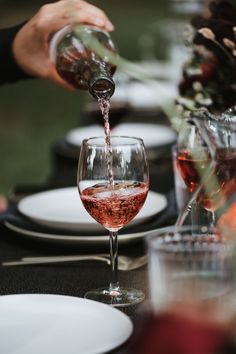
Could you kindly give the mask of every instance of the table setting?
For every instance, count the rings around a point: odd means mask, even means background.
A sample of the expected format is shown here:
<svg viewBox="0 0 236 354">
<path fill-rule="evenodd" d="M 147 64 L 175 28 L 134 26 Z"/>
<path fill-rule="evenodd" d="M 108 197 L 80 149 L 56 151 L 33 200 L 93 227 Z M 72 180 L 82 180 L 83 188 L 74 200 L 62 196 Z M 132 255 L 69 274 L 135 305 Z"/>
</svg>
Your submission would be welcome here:
<svg viewBox="0 0 236 354">
<path fill-rule="evenodd" d="M 15 266 L 2 263 L 0 271 L 1 275 L 1 316 L 2 320 L 1 329 L 1 347 L 0 352 L 4 353 L 13 352 L 31 353 L 32 351 L 40 353 L 43 351 L 47 353 L 58 352 L 64 353 L 68 350 L 72 353 L 97 353 L 110 351 L 119 346 L 128 339 L 132 332 L 133 325 L 130 319 L 119 311 L 97 302 L 83 299 L 85 292 L 91 288 L 98 287 L 106 283 L 110 275 L 109 250 L 103 244 L 101 249 L 94 244 L 92 250 L 81 244 L 74 245 L 41 240 L 28 239 L 16 232 L 8 230 L 1 224 L 1 260 L 18 260 L 22 257 L 33 257 L 34 262 L 37 257 L 67 257 L 75 254 L 84 257 L 81 263 L 77 261 L 77 256 L 71 261 L 58 260 L 54 263 L 45 261 L 41 262 L 22 264 Z M 129 270 L 126 259 L 119 276 L 123 284 L 131 285 L 135 270 Z M 135 280 L 135 287 L 147 289 L 142 276 Z M 145 274 L 146 260 L 137 269 L 138 274 Z M 135 250 L 139 255 L 145 253 L 140 245 Z M 126 253 L 131 258 L 138 257 L 130 254 L 125 246 Z M 106 236 L 106 246 L 109 240 Z M 14 342 L 10 339 L 14 337 Z"/>
<path fill-rule="evenodd" d="M 79 349 L 82 354 L 109 352 L 117 353 L 125 349 L 127 340 L 132 336 L 134 315 L 138 308 L 142 307 L 149 296 L 148 292 L 146 237 L 150 231 L 173 224 L 177 216 L 174 190 L 169 188 L 169 177 L 167 172 L 167 193 L 149 189 L 144 205 L 133 220 L 126 222 L 119 232 L 118 240 L 119 248 L 119 258 L 114 247 L 116 258 L 115 264 L 110 255 L 108 231 L 93 219 L 85 209 L 81 200 L 78 187 L 81 180 L 83 192 L 84 185 L 90 177 L 80 177 L 78 163 L 74 158 L 72 167 L 78 171 L 78 181 L 72 179 L 70 173 L 64 175 L 61 180 L 61 173 L 53 173 L 44 185 L 19 185 L 14 188 L 9 196 L 9 208 L 1 216 L 1 263 L 0 270 L 2 282 L 1 292 L 3 301 L 0 305 L 3 318 L 7 317 L 8 324 L 1 340 L 4 353 L 16 352 L 29 353 L 37 346 L 38 352 L 53 353 L 64 353 L 67 347 L 71 354 Z M 118 273 L 120 285 L 130 293 L 130 305 L 120 306 L 107 306 L 93 300 L 84 299 L 85 294 L 108 285 L 110 279 L 116 279 Z M 159 154 L 164 149 L 170 150 L 176 138 L 174 131 L 168 127 L 151 125 L 147 132 L 143 129 L 144 125 L 130 123 L 128 132 L 135 128 L 142 129 L 147 143 L 150 130 L 158 131 L 161 137 Z M 123 173 L 122 164 L 132 156 L 136 162 L 132 164 L 133 172 L 139 174 L 141 163 L 137 163 L 137 152 L 131 147 L 129 152 L 127 141 L 122 159 L 117 170 L 113 170 L 117 174 Z M 14 343 L 9 340 L 8 332 L 12 327 L 15 328 L 13 335 L 18 339 Z M 87 127 L 70 133 L 66 136 L 71 136 L 75 133 L 85 136 Z M 92 179 L 88 185 L 101 183 L 99 175 L 95 174 L 95 181 Z M 63 171 L 63 163 L 57 162 L 56 171 Z M 80 140 L 75 148 L 80 151 L 84 140 Z M 144 175 L 148 186 L 148 173 L 144 171 Z M 142 178 L 131 175 L 131 182 L 137 178 Z M 115 141 L 113 145 L 113 159 L 115 155 Z M 107 164 L 100 158 L 99 171 L 102 163 Z M 146 160 L 146 155 L 141 152 L 140 156 Z M 87 154 L 86 164 L 91 154 Z M 28 335 L 33 339 L 30 343 Z M 87 171 L 84 166 L 81 171 Z M 101 334 L 96 328 L 101 328 Z M 137 295 L 137 300 L 133 292 Z"/>
<path fill-rule="evenodd" d="M 5 341 L 1 340 L 4 353 L 22 350 L 22 354 L 30 353 L 36 345 L 38 351 L 64 353 L 67 347 L 72 354 L 80 346 L 81 353 L 120 352 L 133 331 L 133 317 L 138 305 L 125 306 L 122 311 L 112 308 L 115 312 L 104 309 L 99 302 L 84 299 L 85 292 L 108 284 L 111 264 L 109 246 L 109 237 L 106 230 L 93 219 L 85 210 L 81 202 L 77 186 L 69 187 L 52 188 L 52 182 L 47 186 L 35 186 L 35 194 L 32 186 L 16 186 L 11 196 L 10 208 L 1 217 L 1 264 L 0 269 L 2 281 L 2 316 L 8 318 L 9 330 L 13 326 L 18 339 L 15 344 L 9 340 L 8 331 L 2 332 Z M 171 224 L 176 218 L 175 194 L 172 190 L 167 195 L 154 191 L 149 191 L 144 206 L 134 219 L 118 233 L 119 254 L 117 265 L 120 283 L 124 287 L 137 289 L 142 295 L 141 301 L 148 298 L 147 274 L 147 260 L 145 238 L 149 231 Z M 94 317 L 94 327 L 104 327 L 101 334 L 91 328 L 91 322 Z M 75 335 L 75 328 L 79 329 L 80 335 Z M 28 335 L 33 339 L 29 344 Z M 58 340 L 58 332 L 62 334 Z M 111 328 L 112 336 L 108 333 Z"/>
<path fill-rule="evenodd" d="M 222 247 L 213 230 L 212 236 L 209 229 L 201 234 L 197 229 L 197 239 L 193 225 L 184 232 L 180 226 L 176 229 L 167 227 L 175 223 L 177 216 L 177 208 L 174 191 L 170 191 L 167 195 L 151 191 L 136 218 L 120 231 L 118 237 L 120 260 L 116 264 L 119 275 L 119 283 L 125 288 L 137 289 L 142 299 L 135 300 L 133 305 L 117 307 L 104 305 L 97 301 L 84 299 L 85 294 L 96 288 L 106 287 L 111 275 L 112 258 L 110 260 L 107 232 L 85 213 L 83 215 L 78 186 L 46 190 L 19 198 L 1 218 L 1 254 L 2 304 L 0 301 L 0 313 L 8 321 L 3 323 L 2 346 L 6 352 L 15 351 L 26 354 L 36 347 L 38 351 L 64 353 L 67 349 L 72 353 L 79 349 L 81 353 L 123 352 L 132 353 L 138 352 L 137 346 L 145 352 L 145 339 L 139 344 L 136 330 L 144 334 L 148 327 L 151 334 L 146 337 L 152 343 L 157 343 L 150 336 L 159 332 L 158 318 L 163 315 L 161 326 L 167 321 L 166 332 L 168 336 L 173 317 L 165 317 L 165 309 L 172 309 L 169 316 L 177 316 L 177 326 L 189 325 L 189 321 L 195 325 L 195 306 L 198 313 L 204 310 L 205 296 L 210 303 L 209 318 L 206 313 L 206 322 L 210 321 L 209 328 L 202 328 L 201 319 L 199 325 L 205 333 L 208 330 L 221 335 L 223 345 L 225 338 L 225 323 L 222 324 L 222 306 L 215 305 L 214 300 L 219 297 L 223 299 L 223 304 L 233 304 L 231 297 L 225 303 L 225 297 L 232 296 L 232 268 L 227 268 L 222 272 L 222 268 L 232 263 L 227 261 L 218 266 L 218 245 Z M 183 266 L 183 256 L 185 262 L 186 252 L 190 255 L 186 268 L 194 270 L 190 278 L 178 270 L 178 260 Z M 178 322 L 179 314 L 175 303 L 182 295 L 186 316 Z M 167 252 L 167 259 L 175 269 L 174 274 L 166 263 L 160 264 L 162 252 Z M 211 327 L 211 319 L 218 316 L 218 309 L 221 315 L 219 325 Z M 10 341 L 8 329 L 15 328 L 16 342 Z M 209 237 L 209 241 L 204 241 L 203 252 L 199 245 L 202 237 Z M 166 282 L 160 283 L 166 266 Z M 223 312 L 228 321 L 228 311 L 232 311 L 231 307 Z M 213 278 L 213 283 L 210 287 L 206 277 Z M 183 239 L 183 249 L 176 244 Z M 193 327 L 190 333 L 195 333 L 198 328 Z M 196 263 L 200 267 L 199 271 L 195 271 Z M 192 298 L 193 286 L 196 297 Z M 85 179 L 78 177 L 78 183 Z M 229 283 L 229 291 L 224 285 Z M 148 309 L 144 305 L 150 302 Z M 204 248 L 209 243 L 210 249 Z M 175 273 L 176 280 L 171 280 Z M 158 242 L 163 238 L 164 244 Z M 213 261 L 212 268 L 204 268 L 211 265 Z M 59 341 L 57 333 L 61 333 Z M 103 328 L 100 332 L 96 327 Z M 220 294 L 216 295 L 219 287 Z M 206 257 L 213 257 L 208 261 Z M 227 276 L 225 281 L 222 276 Z M 86 163 L 90 160 L 85 158 Z"/>
<path fill-rule="evenodd" d="M 216 79 L 211 70 L 221 68 L 222 55 L 230 58 L 229 65 L 235 66 L 235 28 L 227 11 L 231 8 L 227 1 L 210 4 L 208 18 L 199 16 L 193 19 L 192 60 L 184 65 L 182 82 L 170 92 L 171 99 L 179 93 L 175 100 L 176 110 L 169 110 L 157 99 L 142 87 L 141 81 L 147 79 L 140 74 L 140 85 L 134 76 L 130 82 L 118 75 L 117 82 L 113 76 L 118 59 L 122 62 L 109 34 L 84 26 L 76 28 L 67 27 L 57 33 L 53 41 L 53 61 L 58 72 L 63 78 L 84 87 L 97 102 L 88 105 L 84 112 L 88 123 L 71 129 L 52 143 L 50 151 L 52 161 L 50 174 L 44 183 L 15 185 L 8 196 L 8 207 L 0 215 L 0 354 L 103 354 L 167 354 L 175 351 L 182 354 L 227 354 L 236 352 L 236 302 L 235 298 L 236 282 L 235 202 L 236 180 L 235 157 L 236 105 L 227 106 L 227 98 L 232 104 L 235 88 L 230 86 L 230 97 L 213 93 L 207 88 L 220 88 L 211 84 Z M 222 8 L 231 32 L 223 32 L 234 36 L 234 40 L 225 38 L 214 21 L 222 16 L 217 7 Z M 71 59 L 80 61 L 80 83 L 76 78 Z M 160 121 L 148 121 L 157 105 L 156 115 L 160 114 Z M 130 91 L 126 101 L 121 91 L 130 85 Z M 96 38 L 109 44 L 101 51 Z M 203 71 L 192 71 L 196 62 Z M 117 96 L 110 100 L 117 83 Z M 93 31 L 95 35 L 91 42 L 86 41 Z M 103 120 L 98 124 L 98 111 Z M 110 127 L 109 120 L 113 115 L 114 121 Z M 158 63 L 158 76 L 162 72 Z M 167 117 L 170 111 L 174 117 Z"/>
<path fill-rule="evenodd" d="M 78 192 L 77 187 L 67 187 L 39 193 L 22 199 L 18 204 L 17 209 L 6 217 L 4 223 L 7 228 L 17 231 L 23 234 L 27 234 L 32 237 L 40 238 L 40 231 L 43 239 L 51 239 L 59 242 L 79 244 L 90 243 L 97 245 L 104 245 L 108 238 L 105 236 L 105 232 L 101 226 L 95 223 L 93 219 L 87 213 L 78 199 Z M 127 227 L 123 238 L 121 237 L 120 243 L 137 241 L 148 229 L 152 220 L 152 224 L 157 223 L 156 216 L 165 213 L 167 206 L 167 198 L 163 195 L 151 191 L 146 201 L 145 206 L 135 220 Z M 54 203 L 58 203 L 56 209 Z"/>
</svg>

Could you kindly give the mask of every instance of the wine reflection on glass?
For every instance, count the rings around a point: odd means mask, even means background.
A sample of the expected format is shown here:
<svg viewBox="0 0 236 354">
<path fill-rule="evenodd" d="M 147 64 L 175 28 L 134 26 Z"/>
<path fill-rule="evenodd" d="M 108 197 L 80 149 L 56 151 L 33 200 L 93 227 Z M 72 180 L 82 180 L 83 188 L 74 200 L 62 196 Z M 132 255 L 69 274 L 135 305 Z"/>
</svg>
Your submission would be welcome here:
<svg viewBox="0 0 236 354">
<path fill-rule="evenodd" d="M 80 154 L 78 169 L 78 186 L 81 199 L 84 206 L 88 212 L 96 221 L 102 225 L 109 231 L 111 266 L 111 280 L 108 287 L 89 291 L 85 295 L 86 298 L 98 301 L 118 307 L 128 306 L 139 303 L 144 300 L 144 294 L 140 291 L 135 289 L 120 287 L 118 279 L 118 231 L 130 222 L 138 213 L 144 204 L 148 192 L 149 184 L 149 179 L 148 164 L 144 146 L 142 139 L 130 137 L 116 136 L 111 137 L 112 153 L 110 164 L 108 165 L 105 141 L 105 137 L 94 137 L 83 141 Z M 112 184 L 111 181 L 111 171 L 108 171 L 108 166 L 112 167 Z"/>
</svg>

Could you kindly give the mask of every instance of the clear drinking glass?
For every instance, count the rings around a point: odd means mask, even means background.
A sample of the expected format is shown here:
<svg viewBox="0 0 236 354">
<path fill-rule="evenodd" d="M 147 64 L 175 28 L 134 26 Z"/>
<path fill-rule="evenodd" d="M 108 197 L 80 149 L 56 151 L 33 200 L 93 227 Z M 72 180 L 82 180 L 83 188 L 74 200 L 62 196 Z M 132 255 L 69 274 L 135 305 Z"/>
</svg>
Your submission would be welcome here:
<svg viewBox="0 0 236 354">
<path fill-rule="evenodd" d="M 228 318 L 232 310 L 232 301 L 234 297 L 235 285 L 235 244 L 232 242 L 227 242 L 225 238 L 213 229 L 209 228 L 208 232 L 192 236 L 192 230 L 191 226 L 184 226 L 176 234 L 174 226 L 163 230 L 156 231 L 151 233 L 148 238 L 149 281 L 152 305 L 155 312 L 165 311 L 181 315 L 192 316 L 201 321 L 207 320 L 211 320 L 212 316 L 219 319 Z"/>
<path fill-rule="evenodd" d="M 90 291 L 85 294 L 85 297 L 94 300 L 120 307 L 139 303 L 144 299 L 144 295 L 141 291 L 134 289 L 120 287 L 118 279 L 117 265 L 118 259 L 118 247 L 117 238 L 118 232 L 123 226 L 127 224 L 138 214 L 144 203 L 148 192 L 149 184 L 149 179 L 148 164 L 144 146 L 142 139 L 122 136 L 117 137 L 113 136 L 111 139 L 112 152 L 110 164 L 108 166 L 107 155 L 104 137 L 96 137 L 84 140 L 81 149 L 78 168 L 78 186 L 81 199 L 86 209 L 92 217 L 109 231 L 110 238 L 111 274 L 111 280 L 108 287 Z M 108 167 L 112 169 L 108 173 Z M 113 180 L 111 184 L 111 176 Z"/>
</svg>

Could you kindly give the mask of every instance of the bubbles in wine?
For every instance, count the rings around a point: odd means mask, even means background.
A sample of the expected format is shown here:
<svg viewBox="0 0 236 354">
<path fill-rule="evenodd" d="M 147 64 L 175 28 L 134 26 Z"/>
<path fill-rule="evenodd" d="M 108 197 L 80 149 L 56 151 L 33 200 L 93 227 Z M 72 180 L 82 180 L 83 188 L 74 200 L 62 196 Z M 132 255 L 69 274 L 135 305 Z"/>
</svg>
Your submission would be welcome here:
<svg viewBox="0 0 236 354">
<path fill-rule="evenodd" d="M 84 189 L 81 194 L 81 199 L 86 209 L 93 218 L 107 229 L 112 231 L 121 229 L 125 225 L 129 223 L 138 213 L 145 201 L 148 191 L 148 187 L 144 182 L 125 181 L 114 183 L 114 188 L 111 190 L 109 183 L 99 183 L 91 187 Z"/>
</svg>

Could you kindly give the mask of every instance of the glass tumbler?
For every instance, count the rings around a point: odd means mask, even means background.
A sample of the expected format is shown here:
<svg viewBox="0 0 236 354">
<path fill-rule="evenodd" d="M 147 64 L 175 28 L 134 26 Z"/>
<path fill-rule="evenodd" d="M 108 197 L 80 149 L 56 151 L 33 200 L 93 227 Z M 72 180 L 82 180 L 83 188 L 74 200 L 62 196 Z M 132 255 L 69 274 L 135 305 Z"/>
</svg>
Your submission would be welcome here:
<svg viewBox="0 0 236 354">
<path fill-rule="evenodd" d="M 184 353 L 204 354 L 217 353 L 236 353 L 235 330 L 235 247 L 234 242 L 229 242 L 226 237 L 209 228 L 207 233 L 202 234 L 196 232 L 192 233 L 192 226 L 181 227 L 177 233 L 174 227 L 164 228 L 151 232 L 147 238 L 148 248 L 148 267 L 151 304 L 145 308 L 139 320 L 139 327 L 131 342 L 129 354 Z"/>
<path fill-rule="evenodd" d="M 207 232 L 200 234 L 197 226 L 197 231 L 193 237 L 192 226 L 179 228 L 177 234 L 174 227 L 167 228 L 157 231 L 151 233 L 148 238 L 149 281 L 151 300 L 151 305 L 154 312 L 165 311 L 173 311 L 178 314 L 193 315 L 201 320 L 206 317 L 211 318 L 221 318 L 229 316 L 231 308 L 235 286 L 235 270 L 236 266 L 235 251 L 235 246 L 234 242 L 229 242 L 221 235 L 214 230 L 209 228 Z"/>
</svg>

